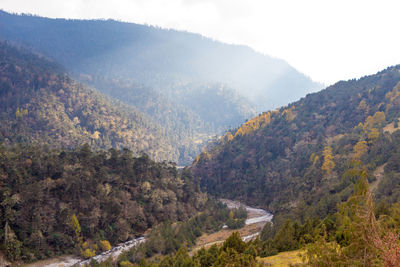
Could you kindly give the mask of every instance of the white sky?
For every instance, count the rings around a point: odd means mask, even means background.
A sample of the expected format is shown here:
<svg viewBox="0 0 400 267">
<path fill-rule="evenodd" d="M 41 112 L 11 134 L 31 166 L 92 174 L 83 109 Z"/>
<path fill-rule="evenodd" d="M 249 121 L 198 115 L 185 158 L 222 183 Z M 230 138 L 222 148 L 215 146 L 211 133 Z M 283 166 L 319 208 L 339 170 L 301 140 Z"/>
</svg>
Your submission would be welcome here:
<svg viewBox="0 0 400 267">
<path fill-rule="evenodd" d="M 228 43 L 245 44 L 262 53 L 283 59 L 293 66 L 313 79 L 328 84 L 344 79 L 357 78 L 361 76 L 374 73 L 391 65 L 400 64 L 400 0 L 375 0 L 260 0 L 0 0 L 0 9 L 11 12 L 35 14 L 48 17 L 81 18 L 112 18 L 120 20 L 190 31 Z"/>
</svg>

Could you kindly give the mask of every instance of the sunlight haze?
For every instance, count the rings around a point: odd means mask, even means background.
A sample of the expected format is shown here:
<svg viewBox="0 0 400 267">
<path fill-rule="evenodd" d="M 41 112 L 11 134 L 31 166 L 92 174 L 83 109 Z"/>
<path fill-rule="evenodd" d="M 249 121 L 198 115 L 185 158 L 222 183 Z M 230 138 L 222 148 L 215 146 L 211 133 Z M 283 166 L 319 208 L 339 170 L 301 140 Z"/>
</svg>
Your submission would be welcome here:
<svg viewBox="0 0 400 267">
<path fill-rule="evenodd" d="M 322 1 L 318 0 L 296 1 L 285 0 L 281 1 L 196 0 L 118 0 L 113 1 L 97 0 L 73 0 L 67 1 L 51 0 L 0 0 L 0 9 L 10 12 L 27 13 L 54 18 L 93 19 L 97 18 L 112 19 L 194 32 L 223 42 L 248 45 L 257 51 L 270 56 L 283 59 L 296 68 L 313 79 L 328 85 L 337 81 L 360 77 L 400 63 L 400 38 L 398 34 L 398 12 L 400 5 L 398 1 Z"/>
</svg>

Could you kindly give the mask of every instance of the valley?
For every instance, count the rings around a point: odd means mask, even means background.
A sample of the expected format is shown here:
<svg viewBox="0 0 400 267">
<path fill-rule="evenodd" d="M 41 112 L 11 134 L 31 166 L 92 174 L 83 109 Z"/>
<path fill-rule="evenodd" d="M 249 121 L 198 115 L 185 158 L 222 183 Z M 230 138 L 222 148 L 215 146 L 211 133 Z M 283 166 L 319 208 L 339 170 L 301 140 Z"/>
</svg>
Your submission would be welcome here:
<svg viewBox="0 0 400 267">
<path fill-rule="evenodd" d="M 220 244 L 224 242 L 234 231 L 238 231 L 243 241 L 248 241 L 257 238 L 264 226 L 266 222 L 272 222 L 273 215 L 268 212 L 264 210 L 248 206 L 240 202 L 226 199 L 220 199 L 220 201 L 226 205 L 230 209 L 244 207 L 248 214 L 246 219 L 245 224 L 242 228 L 235 230 L 229 230 L 226 226 L 220 231 L 214 233 L 208 234 L 204 234 L 197 239 L 196 244 L 192 250 L 191 249 L 192 253 L 202 248 L 208 248 L 215 244 Z"/>
<path fill-rule="evenodd" d="M 23 14 L 13 14 L 0 10 L 0 262 L 14 266 L 41 267 L 81 266 L 100 267 L 253 267 L 295 264 L 299 266 L 400 266 L 400 65 L 389 66 L 376 73 L 332 84 L 325 88 L 284 61 L 258 52 L 244 45 L 228 44 L 194 33 L 114 20 L 56 19 Z"/>
<path fill-rule="evenodd" d="M 137 115 L 134 121 L 140 125 L 145 122 L 151 130 L 149 137 L 154 136 L 153 140 L 149 140 L 146 135 L 136 138 L 135 144 L 123 144 L 131 149 L 153 153 L 152 157 L 157 160 L 173 161 L 180 165 L 189 165 L 208 143 L 228 129 L 236 127 L 259 112 L 287 103 L 321 88 L 321 84 L 316 83 L 283 61 L 260 54 L 245 46 L 228 45 L 191 33 L 168 30 L 143 25 L 107 20 L 69 20 L 51 19 L 27 15 L 13 15 L 0 10 L 0 41 L 7 41 L 59 64 L 72 79 L 99 92 L 104 96 L 111 97 L 133 109 Z M 100 144 L 102 148 L 118 147 L 119 141 L 127 139 L 123 133 Z M 101 133 L 100 138 L 105 137 L 101 131 L 101 124 L 91 126 L 91 134 L 97 131 Z M 63 36 L 63 32 L 69 32 L 68 37 Z"/>
<path fill-rule="evenodd" d="M 83 266 L 90 263 L 91 259 L 100 263 L 110 258 L 116 260 L 120 254 L 140 245 L 146 241 L 146 237 L 139 237 L 120 244 L 92 258 L 86 260 L 70 257 L 49 259 L 45 261 L 24 265 L 26 267 L 38 267 L 44 265 L 50 267 L 60 267 Z M 245 207 L 248 212 L 248 216 L 246 220 L 246 225 L 242 228 L 238 230 L 243 240 L 246 241 L 256 238 L 260 233 L 265 223 L 272 221 L 272 214 L 269 213 L 261 209 L 253 208 L 245 205 L 239 202 L 225 199 L 222 199 L 221 202 L 227 205 L 229 209 Z M 195 245 L 191 250 L 191 254 L 202 248 L 209 248 L 211 245 L 223 243 L 233 232 L 232 230 L 222 229 L 222 230 L 209 235 L 204 235 L 198 238 Z"/>
</svg>

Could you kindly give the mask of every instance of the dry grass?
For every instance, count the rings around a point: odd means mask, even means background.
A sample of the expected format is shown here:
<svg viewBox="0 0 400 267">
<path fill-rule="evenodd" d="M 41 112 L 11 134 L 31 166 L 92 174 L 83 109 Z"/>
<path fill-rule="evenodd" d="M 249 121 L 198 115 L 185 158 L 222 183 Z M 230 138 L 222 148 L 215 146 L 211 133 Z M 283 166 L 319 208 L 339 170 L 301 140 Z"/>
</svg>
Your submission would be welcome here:
<svg viewBox="0 0 400 267">
<path fill-rule="evenodd" d="M 204 234 L 197 239 L 195 248 L 194 246 L 191 252 L 194 252 L 203 247 L 208 248 L 214 244 L 218 244 L 224 242 L 233 232 L 237 231 L 239 232 L 241 236 L 245 236 L 253 234 L 261 231 L 265 223 L 259 223 L 255 224 L 247 225 L 240 229 L 235 230 L 223 229 L 217 232 L 210 234 Z"/>
<path fill-rule="evenodd" d="M 302 255 L 306 252 L 303 250 L 294 250 L 296 251 L 282 252 L 273 256 L 263 258 L 259 258 L 258 260 L 263 262 L 266 266 L 279 267 L 284 267 L 300 265 L 303 263 L 302 260 Z"/>
</svg>

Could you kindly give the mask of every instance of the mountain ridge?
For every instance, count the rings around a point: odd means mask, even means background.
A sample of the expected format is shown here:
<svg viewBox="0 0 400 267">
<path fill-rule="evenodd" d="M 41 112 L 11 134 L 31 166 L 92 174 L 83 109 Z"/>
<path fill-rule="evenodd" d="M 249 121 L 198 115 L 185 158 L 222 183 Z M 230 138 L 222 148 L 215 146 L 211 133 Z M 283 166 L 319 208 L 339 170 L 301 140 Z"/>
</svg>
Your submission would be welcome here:
<svg viewBox="0 0 400 267">
<path fill-rule="evenodd" d="M 399 104 L 400 64 L 371 75 L 347 81 L 341 81 L 319 92 L 310 94 L 298 101 L 276 110 L 266 112 L 249 120 L 239 128 L 229 132 L 196 159 L 192 167 L 195 176 L 207 192 L 218 196 L 236 199 L 263 206 L 267 208 L 277 215 L 295 216 L 299 218 L 318 216 L 322 218 L 336 210 L 336 205 L 350 196 L 356 178 L 348 178 L 361 166 L 365 166 L 369 182 L 375 181 L 374 170 L 380 166 L 397 158 L 396 149 L 398 145 L 398 122 L 400 115 Z M 387 197 L 381 192 L 386 190 L 383 184 L 398 183 L 389 169 L 385 169 L 384 181 L 381 186 L 376 185 L 378 198 L 389 199 L 394 202 L 396 197 Z"/>
<path fill-rule="evenodd" d="M 143 151 L 148 153 L 151 157 L 160 161 L 177 159 L 179 153 L 170 146 L 170 142 L 163 129 L 151 124 L 148 118 L 133 107 L 124 105 L 78 83 L 65 74 L 62 67 L 55 63 L 24 50 L 0 43 L 0 49 L 2 53 L 0 58 L 1 68 L 1 90 L 0 94 L 1 110 L 1 121 L 0 138 L 4 143 L 13 144 L 17 142 L 28 143 L 45 143 L 53 146 L 74 148 L 86 142 L 96 148 L 131 148 L 135 154 L 139 154 Z"/>
<path fill-rule="evenodd" d="M 246 97 L 245 90 L 255 93 L 255 97 L 265 96 L 272 87 L 268 89 L 268 84 L 273 84 L 276 88 L 279 83 L 300 82 L 301 75 L 296 78 L 296 70 L 283 60 L 259 53 L 244 45 L 228 45 L 197 34 L 130 23 L 111 20 L 77 20 L 51 19 L 35 16 L 17 16 L 9 14 L 3 11 L 0 15 L 4 20 L 0 37 L 30 45 L 34 48 L 41 50 L 46 47 L 47 53 L 71 70 L 77 70 L 80 74 L 92 68 L 90 75 L 101 71 L 100 66 L 109 62 L 120 62 L 107 65 L 107 73 L 115 72 L 119 75 L 132 75 L 128 68 L 117 66 L 126 59 L 126 55 L 131 55 L 133 60 L 125 64 L 135 69 L 141 68 L 145 70 L 134 74 L 141 83 L 152 86 L 165 82 L 169 75 L 179 74 L 179 79 L 202 77 L 209 82 L 221 82 L 239 90 L 242 95 Z M 287 70 L 293 73 L 293 81 L 288 75 L 281 81 L 279 75 Z M 68 32 L 69 38 L 59 38 L 60 28 L 64 32 Z M 313 88 L 304 88 L 304 93 L 317 88 L 309 82 L 308 86 Z M 91 58 L 96 56 L 103 57 L 92 63 Z M 303 93 L 291 97 L 292 102 Z M 293 88 L 286 86 L 287 90 L 293 92 Z M 81 42 L 74 43 L 73 37 Z M 152 77 L 147 77 L 148 73 L 153 73 Z M 42 38 L 38 42 L 37 34 Z M 156 61 L 160 65 L 153 65 Z M 136 48 L 136 53 L 131 49 Z M 88 45 L 93 46 L 89 50 Z M 304 86 L 297 84 L 299 88 Z M 274 107 L 282 105 L 278 103 Z M 67 57 L 61 54 L 66 53 Z"/>
</svg>

